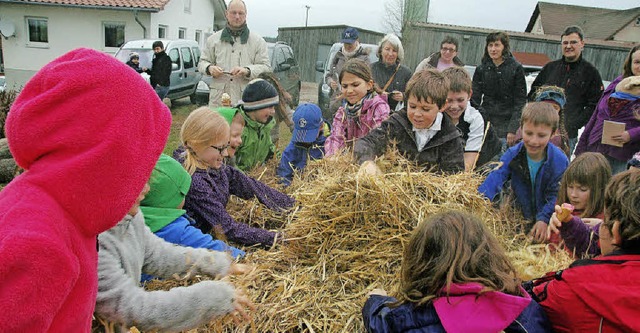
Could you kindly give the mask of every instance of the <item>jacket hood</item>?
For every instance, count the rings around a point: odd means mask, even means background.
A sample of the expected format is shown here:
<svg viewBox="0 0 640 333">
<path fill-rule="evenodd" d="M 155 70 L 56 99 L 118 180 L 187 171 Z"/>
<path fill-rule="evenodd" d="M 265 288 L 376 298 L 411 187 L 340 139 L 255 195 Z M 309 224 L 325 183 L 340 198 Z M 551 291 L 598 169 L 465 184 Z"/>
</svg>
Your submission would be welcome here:
<svg viewBox="0 0 640 333">
<path fill-rule="evenodd" d="M 498 292 L 486 292 L 478 297 L 478 293 L 485 287 L 477 283 L 468 283 L 464 284 L 452 284 L 449 297 L 444 296 L 432 301 L 442 324 L 447 332 L 466 332 L 471 326 L 475 332 L 490 333 L 502 331 L 510 325 L 531 302 L 530 296 L 522 289 L 523 296 L 516 296 Z"/>
<path fill-rule="evenodd" d="M 592 260 L 593 264 L 582 267 L 576 267 L 563 271 L 562 275 L 572 282 L 566 284 L 578 297 L 589 308 L 595 313 L 622 331 L 635 332 L 640 331 L 640 322 L 637 318 L 638 310 L 638 298 L 640 294 L 640 286 L 638 282 L 640 267 L 640 255 L 610 255 L 596 258 Z M 605 264 L 605 261 L 629 260 L 620 264 Z"/>
<path fill-rule="evenodd" d="M 7 118 L 6 131 L 10 149 L 17 163 L 27 171 L 16 180 L 32 183 L 54 198 L 67 212 L 86 235 L 95 235 L 115 225 L 128 211 L 141 191 L 166 143 L 171 123 L 171 114 L 154 91 L 137 72 L 111 56 L 91 49 L 76 49 L 54 60 L 41 69 L 25 86 L 15 101 Z"/>
</svg>

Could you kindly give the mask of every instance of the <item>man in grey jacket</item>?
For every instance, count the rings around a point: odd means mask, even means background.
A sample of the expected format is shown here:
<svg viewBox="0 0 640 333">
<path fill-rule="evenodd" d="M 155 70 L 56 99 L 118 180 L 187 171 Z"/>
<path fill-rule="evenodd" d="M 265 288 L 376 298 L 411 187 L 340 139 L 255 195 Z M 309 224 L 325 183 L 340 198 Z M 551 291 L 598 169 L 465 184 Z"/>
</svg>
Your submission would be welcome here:
<svg viewBox="0 0 640 333">
<path fill-rule="evenodd" d="M 198 66 L 199 71 L 204 75 L 212 76 L 212 82 L 210 86 L 209 107 L 216 107 L 221 106 L 221 98 L 223 93 L 228 93 L 231 97 L 232 104 L 237 104 L 241 98 L 242 91 L 249 81 L 256 78 L 263 72 L 271 71 L 266 42 L 261 36 L 249 31 L 246 22 L 247 8 L 242 0 L 232 0 L 229 4 L 226 12 L 227 26 L 208 38 L 202 53 Z"/>
</svg>

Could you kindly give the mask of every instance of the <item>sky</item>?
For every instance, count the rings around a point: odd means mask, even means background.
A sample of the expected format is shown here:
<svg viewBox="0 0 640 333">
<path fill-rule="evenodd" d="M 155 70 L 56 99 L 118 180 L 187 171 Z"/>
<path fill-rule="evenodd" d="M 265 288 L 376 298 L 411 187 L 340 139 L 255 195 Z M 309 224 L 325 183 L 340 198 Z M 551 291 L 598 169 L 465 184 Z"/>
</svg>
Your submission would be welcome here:
<svg viewBox="0 0 640 333">
<path fill-rule="evenodd" d="M 307 10 L 304 6 L 309 6 L 308 15 L 308 26 L 339 25 L 350 25 L 384 33 L 388 32 L 383 23 L 385 15 L 385 2 L 397 0 L 244 0 L 248 8 L 247 21 L 250 29 L 265 37 L 276 37 L 278 27 L 304 27 Z M 537 3 L 537 0 L 430 0 L 429 17 L 429 22 L 488 28 L 499 30 L 516 31 L 524 31 Z M 636 0 L 544 0 L 548 2 L 615 9 L 626 9 L 640 6 L 640 2 Z"/>
</svg>

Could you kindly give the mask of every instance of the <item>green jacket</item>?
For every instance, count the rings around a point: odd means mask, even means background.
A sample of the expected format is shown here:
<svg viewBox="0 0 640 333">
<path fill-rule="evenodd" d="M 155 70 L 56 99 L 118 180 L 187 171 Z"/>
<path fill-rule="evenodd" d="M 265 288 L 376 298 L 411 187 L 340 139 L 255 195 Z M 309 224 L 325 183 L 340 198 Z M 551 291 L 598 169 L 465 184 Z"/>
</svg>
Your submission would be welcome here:
<svg viewBox="0 0 640 333">
<path fill-rule="evenodd" d="M 259 164 L 263 163 L 275 153 L 275 146 L 271 139 L 270 133 L 276 122 L 272 118 L 266 125 L 253 120 L 248 117 L 245 112 L 241 110 L 243 116 L 246 123 L 245 127 L 242 133 L 242 143 L 236 152 L 236 167 L 243 171 L 247 171 Z"/>
</svg>

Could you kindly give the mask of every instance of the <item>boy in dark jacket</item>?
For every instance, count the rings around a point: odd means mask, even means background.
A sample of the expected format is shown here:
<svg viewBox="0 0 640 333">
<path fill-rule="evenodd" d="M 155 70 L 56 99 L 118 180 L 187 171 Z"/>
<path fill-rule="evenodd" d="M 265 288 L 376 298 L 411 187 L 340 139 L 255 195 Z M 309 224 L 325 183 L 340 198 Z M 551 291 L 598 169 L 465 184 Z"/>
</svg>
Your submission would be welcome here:
<svg viewBox="0 0 640 333">
<path fill-rule="evenodd" d="M 397 149 L 410 160 L 414 160 L 420 165 L 438 171 L 449 173 L 464 171 L 463 146 L 461 135 L 449 117 L 440 111 L 445 105 L 450 84 L 448 79 L 435 69 L 427 69 L 413 76 L 407 85 L 406 95 L 407 99 L 406 108 L 393 114 L 378 127 L 356 142 L 354 152 L 357 162 L 361 164 L 361 171 L 371 174 L 375 174 L 380 172 L 374 161 L 375 157 L 383 155 L 389 143 L 395 140 Z"/>
<path fill-rule="evenodd" d="M 168 94 L 170 86 L 170 79 L 172 62 L 170 58 L 166 53 L 162 41 L 155 41 L 152 45 L 155 54 L 152 63 L 152 68 L 147 70 L 147 72 L 150 76 L 150 81 L 151 85 L 155 90 L 162 101 Z"/>
<path fill-rule="evenodd" d="M 323 133 L 323 127 L 324 123 L 321 110 L 317 105 L 309 103 L 298 106 L 293 116 L 294 128 L 291 140 L 283 152 L 281 160 L 276 172 L 282 184 L 289 186 L 293 178 L 294 169 L 301 171 L 305 168 L 309 159 L 315 160 L 324 158 L 324 144 L 326 139 Z"/>
<path fill-rule="evenodd" d="M 526 105 L 522 112 L 521 125 L 523 136 L 523 141 L 508 149 L 500 160 L 502 164 L 499 169 L 492 171 L 478 189 L 484 196 L 493 201 L 501 191 L 505 183 L 510 179 L 513 191 L 525 219 L 535 222 L 528 234 L 537 242 L 541 242 L 545 239 L 547 226 L 550 218 L 553 213 L 562 176 L 568 165 L 568 160 L 564 152 L 552 144 L 548 144 L 551 136 L 557 128 L 559 119 L 558 113 L 549 103 L 541 102 L 534 102 Z"/>
</svg>

